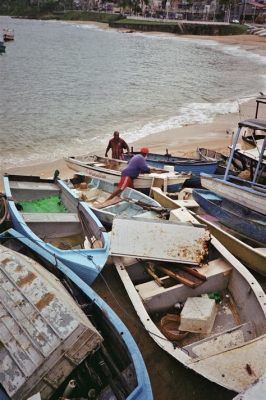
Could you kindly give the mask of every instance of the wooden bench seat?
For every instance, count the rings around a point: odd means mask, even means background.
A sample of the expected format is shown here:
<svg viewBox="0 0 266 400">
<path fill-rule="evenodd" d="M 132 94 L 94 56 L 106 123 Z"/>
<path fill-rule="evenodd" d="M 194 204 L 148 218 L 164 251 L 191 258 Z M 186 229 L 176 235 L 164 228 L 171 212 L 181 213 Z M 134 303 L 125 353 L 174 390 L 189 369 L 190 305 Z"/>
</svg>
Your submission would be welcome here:
<svg viewBox="0 0 266 400">
<path fill-rule="evenodd" d="M 235 326 L 215 334 L 213 334 L 199 341 L 195 342 L 183 347 L 183 351 L 184 350 L 192 357 L 201 358 L 205 358 L 223 352 L 228 349 L 236 347 L 243 344 L 248 341 L 254 339 L 256 336 L 254 325 L 250 321 L 243 324 Z"/>
<path fill-rule="evenodd" d="M 159 286 L 154 280 L 137 285 L 136 288 L 142 300 L 149 311 L 153 312 L 160 311 L 164 311 L 168 309 L 178 302 L 184 302 L 188 297 L 192 297 L 213 291 L 220 291 L 226 289 L 228 282 L 230 273 L 232 268 L 224 259 L 216 259 L 203 267 L 198 269 L 199 272 L 207 277 L 207 280 L 197 287 L 195 288 L 191 288 L 183 284 L 177 284 L 167 288 Z M 168 279 L 168 277 L 164 277 L 160 279 Z"/>
<path fill-rule="evenodd" d="M 58 185 L 54 183 L 42 182 L 36 182 L 18 181 L 10 181 L 9 183 L 11 189 L 36 190 L 36 191 L 40 189 L 43 190 L 59 191 Z"/>
<path fill-rule="evenodd" d="M 79 222 L 79 218 L 77 214 L 75 213 L 22 213 L 23 220 L 27 223 L 60 223 L 60 222 L 64 223 L 68 223 Z"/>
</svg>

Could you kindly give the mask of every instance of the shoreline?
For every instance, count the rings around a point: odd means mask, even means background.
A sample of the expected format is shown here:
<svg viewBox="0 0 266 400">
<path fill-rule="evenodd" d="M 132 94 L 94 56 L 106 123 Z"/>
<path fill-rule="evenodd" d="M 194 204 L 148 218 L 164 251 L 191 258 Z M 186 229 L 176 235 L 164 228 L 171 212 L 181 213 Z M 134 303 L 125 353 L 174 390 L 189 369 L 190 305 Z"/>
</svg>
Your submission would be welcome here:
<svg viewBox="0 0 266 400">
<path fill-rule="evenodd" d="M 241 115 L 238 113 L 230 113 L 216 116 L 212 122 L 201 124 L 194 124 L 163 131 L 158 133 L 154 133 L 144 137 L 132 143 L 128 143 L 130 148 L 132 147 L 136 150 L 143 146 L 147 146 L 153 152 L 165 153 L 166 149 L 173 155 L 179 156 L 196 157 L 196 149 L 199 147 L 204 147 L 228 154 L 232 139 L 232 135 L 235 130 L 240 119 L 245 119 L 254 117 L 255 113 L 255 100 L 250 100 L 241 106 Z M 72 176 L 75 172 L 66 166 L 64 159 L 60 158 L 53 161 L 8 168 L 0 171 L 1 176 L 5 173 L 31 175 L 33 170 L 35 175 L 39 175 L 42 177 L 53 177 L 54 172 L 57 168 L 60 172 L 60 176 L 63 180 Z M 104 155 L 105 147 L 104 146 L 98 154 Z"/>
<path fill-rule="evenodd" d="M 208 123 L 201 123 L 189 125 L 162 131 L 157 133 L 153 133 L 128 144 L 136 150 L 143 146 L 148 146 L 151 152 L 165 152 L 166 148 L 173 155 L 187 156 L 191 157 L 196 156 L 196 151 L 197 147 L 204 147 L 223 152 L 228 154 L 228 147 L 231 143 L 232 137 L 232 133 L 237 127 L 239 120 L 254 117 L 256 104 L 254 98 L 240 105 L 240 112 L 216 115 L 212 121 Z M 230 45 L 238 45 L 254 52 L 266 50 L 266 38 L 252 35 L 210 36 L 186 35 L 180 35 L 181 38 L 197 40 L 209 40 Z M 53 176 L 55 169 L 59 169 L 63 179 L 74 173 L 67 168 L 63 159 L 56 159 L 56 160 L 34 164 L 27 163 L 23 166 L 6 168 L 5 170 L 0 169 L 0 174 L 8 173 L 31 174 L 33 169 L 35 175 L 39 175 L 43 177 Z M 108 30 L 115 30 L 121 32 L 127 32 L 127 29 L 121 29 L 111 28 L 108 24 L 92 21 L 64 21 L 64 23 L 93 25 L 101 29 Z M 145 35 L 167 36 L 172 37 L 174 34 L 158 32 L 146 32 Z M 104 155 L 105 147 L 104 146 L 98 154 Z"/>
</svg>

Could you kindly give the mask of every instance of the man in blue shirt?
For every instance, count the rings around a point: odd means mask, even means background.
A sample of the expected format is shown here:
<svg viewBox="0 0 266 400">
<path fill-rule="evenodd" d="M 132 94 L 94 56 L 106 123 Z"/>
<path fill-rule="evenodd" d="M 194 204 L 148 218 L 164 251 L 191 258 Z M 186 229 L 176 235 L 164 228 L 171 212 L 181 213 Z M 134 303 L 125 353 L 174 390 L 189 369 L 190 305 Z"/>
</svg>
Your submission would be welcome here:
<svg viewBox="0 0 266 400">
<path fill-rule="evenodd" d="M 117 196 L 127 187 L 134 188 L 134 179 L 138 177 L 140 173 L 149 173 L 155 170 L 149 167 L 145 159 L 149 152 L 149 150 L 146 146 L 140 149 L 140 153 L 132 157 L 127 166 L 121 173 L 121 178 L 118 184 L 118 188 L 113 192 L 107 200 L 109 200 Z M 158 171 L 156 168 L 155 171 Z"/>
</svg>

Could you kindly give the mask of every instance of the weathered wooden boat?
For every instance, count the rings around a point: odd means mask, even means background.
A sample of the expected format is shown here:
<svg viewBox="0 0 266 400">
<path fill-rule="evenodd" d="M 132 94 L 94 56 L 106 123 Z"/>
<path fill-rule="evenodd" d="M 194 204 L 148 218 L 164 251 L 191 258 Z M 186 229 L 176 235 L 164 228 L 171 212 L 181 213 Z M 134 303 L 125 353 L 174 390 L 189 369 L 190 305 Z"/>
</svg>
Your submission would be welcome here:
<svg viewBox="0 0 266 400">
<path fill-rule="evenodd" d="M 222 243 L 225 247 L 228 250 L 246 266 L 266 277 L 266 247 L 254 241 L 248 240 L 238 233 L 226 227 L 219 222 L 218 219 L 206 213 L 200 212 L 199 207 L 195 200 L 191 200 L 190 198 L 179 200 L 174 200 L 164 193 L 158 188 L 152 188 L 151 192 L 151 196 L 158 201 L 162 207 L 172 210 L 183 207 L 190 209 L 190 213 L 201 223 L 207 225 L 212 235 Z M 171 217 L 171 212 L 175 214 L 175 211 L 170 211 L 170 219 Z"/>
<path fill-rule="evenodd" d="M 122 160 L 110 159 L 105 157 L 84 155 L 86 156 L 70 157 L 64 158 L 68 167 L 76 171 L 85 173 L 89 176 L 99 178 L 116 184 L 119 182 L 121 175 L 121 171 L 127 166 L 127 162 Z M 160 173 L 140 174 L 134 181 L 134 188 L 143 192 L 149 195 L 150 187 L 159 185 L 159 186 L 163 187 L 164 191 L 175 192 L 180 190 L 185 181 L 191 177 L 191 174 L 187 173 L 178 173 L 165 171 L 165 173 Z"/>
<path fill-rule="evenodd" d="M 217 238 L 225 247 L 247 267 L 255 271 L 264 276 L 266 276 L 266 247 L 254 241 L 248 240 L 243 236 L 221 224 L 217 219 L 208 214 L 200 214 L 196 212 L 196 214 L 193 214 L 198 221 L 208 226 L 209 229 L 213 236 Z"/>
<path fill-rule="evenodd" d="M 266 246 L 266 216 L 250 209 L 240 204 L 224 198 L 208 190 L 200 189 L 194 189 L 192 193 L 194 199 L 206 212 L 215 217 L 224 225 L 238 232 L 246 237 L 246 238 L 254 240 Z"/>
<path fill-rule="evenodd" d="M 105 227 L 108 231 L 112 226 L 113 220 L 116 215 L 122 215 L 134 217 L 141 216 L 147 218 L 154 218 L 159 217 L 163 218 L 165 214 L 165 210 L 161 207 L 159 203 L 142 193 L 131 188 L 127 188 L 118 196 L 110 200 L 106 200 L 116 188 L 116 184 L 99 179 L 89 177 L 81 173 L 73 175 L 74 177 L 66 182 L 71 191 L 76 198 L 87 203 L 94 213 Z"/>
<path fill-rule="evenodd" d="M 211 247 L 206 261 L 206 241 L 196 241 L 193 247 L 184 246 L 183 261 L 177 262 L 157 261 L 153 248 L 160 247 L 166 256 L 173 253 L 172 243 L 168 248 L 163 236 L 148 227 L 155 221 L 123 220 L 117 217 L 114 221 L 111 242 L 111 251 L 114 263 L 134 307 L 146 330 L 158 345 L 178 361 L 210 380 L 233 391 L 239 392 L 244 390 L 266 372 L 266 296 L 256 280 L 240 262 L 215 238 L 211 237 Z M 147 253 L 142 240 L 135 244 L 134 251 L 126 249 L 121 239 L 125 234 L 130 240 L 133 224 L 141 235 L 149 246 L 150 254 L 155 255 L 154 261 L 145 257 Z M 201 243 L 203 255 L 198 259 L 198 263 L 202 262 L 201 267 L 189 267 L 187 262 L 196 255 L 201 255 L 200 249 L 196 251 L 195 246 Z M 179 240 L 182 230 L 179 223 L 171 224 L 171 233 L 176 228 L 176 242 L 181 250 L 182 244 Z M 170 223 L 161 221 L 161 226 Z"/>
<path fill-rule="evenodd" d="M 179 192 L 177 196 L 177 199 L 172 197 L 171 194 L 164 193 L 160 188 L 152 187 L 151 190 L 151 197 L 159 203 L 163 208 L 170 209 L 174 209 L 184 207 L 188 209 L 194 209 L 199 207 L 197 203 L 192 197 L 192 188 L 186 188 Z"/>
<path fill-rule="evenodd" d="M 201 148 L 197 148 L 197 153 L 199 157 L 201 160 L 212 161 L 218 161 L 219 163 L 215 172 L 215 173 L 220 174 L 224 174 L 226 168 L 228 157 L 221 153 L 217 151 L 211 149 Z M 231 165 L 230 169 L 230 173 L 234 175 L 236 175 L 243 169 L 241 164 L 240 164 L 239 160 L 235 159 L 233 161 L 233 165 Z"/>
<path fill-rule="evenodd" d="M 0 240 L 6 246 L 0 245 L 1 313 L 0 320 L 1 328 L 0 332 L 1 342 L 0 355 L 2 362 L 0 368 L 1 379 L 0 392 L 0 399 L 26 400 L 30 398 L 46 400 L 69 399 L 81 400 L 86 398 L 103 400 L 128 399 L 152 399 L 150 381 L 142 357 L 134 340 L 124 324 L 106 303 L 72 271 L 46 251 L 27 238 L 23 238 L 20 234 L 12 229 L 0 235 Z M 11 250 L 15 248 L 21 252 Z"/>
<path fill-rule="evenodd" d="M 212 191 L 230 200 L 237 202 L 241 199 L 241 204 L 252 210 L 256 211 L 266 216 L 266 186 L 264 185 L 242 179 L 242 178 L 232 176 L 228 176 L 225 181 L 224 176 L 215 175 L 201 174 L 201 183 L 203 187 Z"/>
<path fill-rule="evenodd" d="M 3 31 L 3 40 L 6 41 L 13 41 L 14 39 L 14 30 L 12 29 L 4 28 Z"/>
<path fill-rule="evenodd" d="M 256 141 L 256 146 L 252 148 L 246 149 L 236 149 L 235 153 L 241 161 L 244 166 L 245 164 L 245 169 L 248 169 L 250 172 L 250 179 L 253 179 L 254 174 L 257 167 L 260 156 L 261 151 L 263 144 L 263 139 L 260 139 Z M 260 164 L 258 176 L 259 180 L 261 181 L 265 180 L 266 176 L 266 152 L 264 149 L 264 153 Z"/>
<path fill-rule="evenodd" d="M 5 175 L 3 179 L 4 190 L 7 198 L 10 217 L 15 228 L 19 232 L 29 238 L 52 254 L 57 259 L 62 261 L 82 278 L 86 282 L 90 284 L 94 281 L 105 264 L 108 257 L 109 243 L 109 238 L 107 233 L 99 220 L 90 209 L 86 203 L 80 201 L 72 195 L 71 191 L 63 181 L 51 179 L 43 179 L 39 177 L 15 175 Z"/>
<path fill-rule="evenodd" d="M 266 215 L 266 185 L 256 183 L 266 146 L 266 121 L 256 119 L 239 122 L 237 131 L 234 137 L 229 159 L 227 167 L 224 176 L 201 174 L 201 183 L 203 187 L 212 191 L 221 196 L 238 203 L 241 198 L 241 204 L 253 210 Z M 230 167 L 241 131 L 243 128 L 249 128 L 255 131 L 261 131 L 264 135 L 264 140 L 261 149 L 256 169 L 255 168 L 253 179 L 250 181 L 246 181 L 237 177 L 233 177 L 229 175 Z"/>
<path fill-rule="evenodd" d="M 194 175 L 200 175 L 201 172 L 209 173 L 214 174 L 220 161 L 216 160 L 200 160 L 196 158 L 188 158 L 184 157 L 172 156 L 166 149 L 166 154 L 149 153 L 146 158 L 147 163 L 152 166 L 158 168 L 162 168 L 166 165 L 169 166 L 173 166 L 176 172 L 190 172 Z M 134 155 L 139 154 L 139 152 L 132 151 L 131 156 Z M 125 154 L 125 159 L 130 159 L 130 156 L 130 155 Z"/>
<path fill-rule="evenodd" d="M 266 374 L 264 374 L 259 380 L 250 386 L 243 392 L 242 392 L 235 397 L 234 396 L 233 400 L 264 400 L 266 397 Z"/>
</svg>

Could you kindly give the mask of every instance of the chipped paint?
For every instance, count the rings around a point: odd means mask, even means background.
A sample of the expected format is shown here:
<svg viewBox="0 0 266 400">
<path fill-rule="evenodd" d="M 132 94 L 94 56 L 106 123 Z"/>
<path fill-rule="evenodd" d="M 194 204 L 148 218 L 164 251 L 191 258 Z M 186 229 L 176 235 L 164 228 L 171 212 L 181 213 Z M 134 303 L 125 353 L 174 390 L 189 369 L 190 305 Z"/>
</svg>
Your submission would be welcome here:
<svg viewBox="0 0 266 400">
<path fill-rule="evenodd" d="M 76 364 L 82 362 L 85 356 L 99 346 L 102 338 L 76 304 L 57 279 L 32 260 L 27 257 L 6 248 L 0 245 L 0 381 L 10 397 L 14 400 L 19 400 L 29 397 L 38 385 L 45 394 L 45 398 L 49 398 L 54 389 L 58 387 L 75 367 L 70 358 L 74 359 Z M 53 386 L 48 385 L 46 378 L 51 379 L 52 376 Z"/>
</svg>

